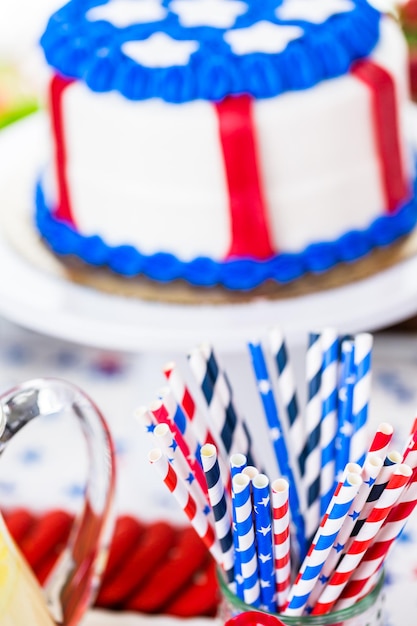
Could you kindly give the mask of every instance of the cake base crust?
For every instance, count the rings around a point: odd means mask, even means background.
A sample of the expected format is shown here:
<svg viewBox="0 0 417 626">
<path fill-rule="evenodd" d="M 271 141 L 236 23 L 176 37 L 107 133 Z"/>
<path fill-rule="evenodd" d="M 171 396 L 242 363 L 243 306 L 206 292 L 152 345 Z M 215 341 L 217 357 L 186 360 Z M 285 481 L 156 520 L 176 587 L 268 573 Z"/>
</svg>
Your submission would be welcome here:
<svg viewBox="0 0 417 626">
<path fill-rule="evenodd" d="M 109 270 L 92 268 L 76 259 L 61 259 L 60 261 L 68 278 L 79 284 L 122 296 L 140 298 L 145 300 L 192 305 L 200 304 L 216 305 L 248 302 L 260 298 L 274 300 L 298 297 L 340 287 L 369 277 L 417 254 L 417 229 L 411 234 L 406 236 L 390 247 L 375 250 L 362 259 L 351 263 L 344 263 L 322 274 L 310 274 L 285 285 L 270 281 L 248 292 L 232 291 L 220 286 L 208 288 L 195 287 L 179 280 L 165 284 L 153 282 L 143 277 L 126 278 L 116 275 Z"/>
<path fill-rule="evenodd" d="M 370 277 L 399 263 L 417 254 L 417 228 L 411 233 L 389 247 L 374 250 L 365 257 L 352 263 L 343 263 L 322 274 L 310 274 L 287 284 L 281 284 L 271 281 L 249 292 L 232 291 L 220 286 L 208 288 L 195 287 L 179 280 L 169 283 L 157 283 L 143 277 L 126 278 L 113 273 L 108 269 L 94 268 L 73 257 L 57 257 L 40 238 L 29 215 L 17 209 L 10 211 L 4 217 L 4 227 L 7 238 L 17 251 L 29 261 L 38 267 L 63 279 L 94 289 L 118 296 L 176 304 L 193 305 L 216 305 L 251 302 L 257 299 L 276 300 L 294 298 L 344 286 Z"/>
</svg>

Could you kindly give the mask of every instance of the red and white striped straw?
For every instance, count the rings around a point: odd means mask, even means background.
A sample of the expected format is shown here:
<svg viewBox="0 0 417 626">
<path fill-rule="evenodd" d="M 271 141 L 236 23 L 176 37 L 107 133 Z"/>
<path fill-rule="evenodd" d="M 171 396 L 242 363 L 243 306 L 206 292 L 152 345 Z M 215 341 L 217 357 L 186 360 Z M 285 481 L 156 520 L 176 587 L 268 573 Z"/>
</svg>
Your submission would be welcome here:
<svg viewBox="0 0 417 626">
<path fill-rule="evenodd" d="M 197 439 L 201 446 L 207 443 L 216 445 L 217 450 L 222 450 L 222 445 L 210 430 L 210 429 L 203 413 L 199 408 L 189 388 L 186 384 L 182 376 L 176 363 L 172 361 L 165 364 L 163 372 L 168 381 L 169 385 L 176 400 L 182 409 L 185 415 L 192 424 L 192 427 Z"/>
<path fill-rule="evenodd" d="M 148 408 L 144 406 L 139 406 L 136 410 L 134 415 L 138 420 L 145 428 L 148 434 L 152 436 L 155 428 L 158 422 L 153 414 Z"/>
<path fill-rule="evenodd" d="M 201 466 L 195 458 L 194 448 L 191 448 L 178 427 L 175 423 L 174 418 L 177 408 L 177 403 L 173 395 L 168 388 L 164 387 L 161 391 L 161 398 L 150 405 L 150 411 L 154 416 L 157 423 L 167 423 L 174 434 L 176 441 L 184 455 L 189 460 L 195 475 L 202 489 L 206 491 L 206 483 L 203 470 Z"/>
<path fill-rule="evenodd" d="M 378 455 L 383 461 L 388 451 L 388 448 L 393 436 L 394 430 L 392 425 L 386 422 L 381 422 L 378 426 L 368 450 L 368 454 Z"/>
<path fill-rule="evenodd" d="M 281 478 L 274 481 L 271 485 L 271 492 L 273 527 L 274 554 L 277 612 L 282 612 L 286 605 L 291 584 L 290 530 L 289 497 L 289 482 Z"/>
<path fill-rule="evenodd" d="M 209 513 L 207 509 L 208 505 L 207 486 L 205 492 L 195 478 L 192 466 L 189 461 L 184 455 L 181 449 L 177 444 L 175 437 L 168 424 L 163 423 L 156 426 L 154 430 L 154 436 L 157 448 L 159 446 L 169 459 L 180 480 L 184 482 L 189 492 L 196 501 L 199 508 L 206 511 L 210 523 L 214 526 L 214 520 L 212 512 Z"/>
<path fill-rule="evenodd" d="M 405 462 L 409 465 L 414 469 L 417 465 L 417 432 L 415 432 L 410 438 L 402 456 L 402 462 Z"/>
<path fill-rule="evenodd" d="M 374 507 L 376 502 L 380 499 L 381 495 L 387 486 L 390 479 L 401 462 L 402 458 L 401 454 L 395 450 L 388 453 L 380 470 L 377 475 L 375 480 L 369 491 L 368 497 L 366 501 L 360 509 L 349 539 L 346 543 L 344 552 L 348 552 L 352 543 L 353 543 Z"/>
<path fill-rule="evenodd" d="M 151 464 L 160 475 L 163 481 L 175 498 L 189 520 L 191 524 L 218 564 L 222 566 L 222 554 L 220 546 L 214 532 L 213 528 L 209 523 L 207 517 L 203 511 L 199 509 L 195 500 L 190 494 L 182 481 L 178 477 L 167 456 L 158 448 L 154 448 L 148 453 L 148 458 Z"/>
<path fill-rule="evenodd" d="M 410 431 L 404 450 L 405 450 L 410 446 L 411 446 L 417 435 L 417 417 L 415 417 L 412 425 Z"/>
<path fill-rule="evenodd" d="M 330 612 L 341 596 L 344 589 L 375 538 L 384 521 L 401 495 L 412 473 L 411 468 L 405 464 L 400 464 L 395 471 L 367 519 L 347 552 L 337 566 L 331 578 L 313 609 L 312 614 L 316 615 Z"/>
<path fill-rule="evenodd" d="M 377 581 L 379 572 L 393 543 L 401 533 L 404 527 L 417 504 L 417 469 L 414 469 L 410 480 L 397 502 L 393 507 L 381 528 L 377 534 L 374 541 L 367 551 L 362 561 L 353 574 L 349 583 L 344 590 L 338 603 L 336 608 L 344 608 L 350 606 L 360 599 L 370 591 L 372 587 L 372 583 Z"/>
</svg>

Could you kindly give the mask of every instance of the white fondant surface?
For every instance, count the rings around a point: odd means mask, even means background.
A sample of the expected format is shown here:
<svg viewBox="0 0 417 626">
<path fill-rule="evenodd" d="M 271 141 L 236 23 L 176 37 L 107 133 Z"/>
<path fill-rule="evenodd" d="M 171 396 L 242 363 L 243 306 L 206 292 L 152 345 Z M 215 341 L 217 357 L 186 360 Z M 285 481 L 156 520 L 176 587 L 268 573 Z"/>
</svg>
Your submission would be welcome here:
<svg viewBox="0 0 417 626">
<path fill-rule="evenodd" d="M 217 121 L 213 107 L 205 101 L 196 101 L 183 105 L 170 105 L 156 99 L 135 103 L 125 100 L 118 94 L 93 94 L 81 83 L 73 83 L 68 88 L 64 98 L 70 196 L 77 224 L 81 232 L 101 235 L 109 244 L 132 243 L 148 254 L 163 250 L 176 253 L 186 260 L 203 253 L 219 258 L 230 245 L 226 182 L 218 142 Z"/>
</svg>

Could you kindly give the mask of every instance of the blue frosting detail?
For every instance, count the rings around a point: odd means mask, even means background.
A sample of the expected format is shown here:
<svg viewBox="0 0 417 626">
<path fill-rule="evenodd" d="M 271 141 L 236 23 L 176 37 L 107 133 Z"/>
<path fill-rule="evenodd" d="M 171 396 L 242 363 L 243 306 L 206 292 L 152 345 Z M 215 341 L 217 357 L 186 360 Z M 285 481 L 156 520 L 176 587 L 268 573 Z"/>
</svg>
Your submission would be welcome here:
<svg viewBox="0 0 417 626">
<path fill-rule="evenodd" d="M 102 0 L 72 0 L 51 17 L 41 40 L 47 61 L 59 73 L 67 77 L 82 80 L 95 92 L 116 90 L 132 101 L 158 97 L 172 103 L 182 103 L 197 99 L 218 101 L 231 94 L 249 93 L 257 98 L 268 98 L 290 90 L 307 89 L 322 80 L 345 74 L 354 60 L 368 55 L 378 41 L 380 13 L 364 0 L 351 0 L 353 7 L 350 11 L 334 14 L 322 23 L 317 24 L 302 20 L 285 20 L 277 18 L 275 11 L 285 0 L 240 0 L 249 6 L 247 11 L 236 18 L 232 27 L 227 29 L 210 26 L 184 27 L 175 11 L 169 9 L 173 0 L 162 0 L 161 4 L 168 10 L 166 16 L 157 22 L 135 24 L 122 28 L 105 21 L 89 21 L 86 16 L 90 8 L 107 3 Z M 139 63 L 122 51 L 123 43 L 134 41 L 145 41 L 156 32 L 163 33 L 177 41 L 198 41 L 198 49 L 191 53 L 188 64 L 165 67 L 149 67 Z M 292 40 L 280 53 L 252 52 L 240 55 L 235 53 L 224 37 L 225 33 L 252 26 L 265 21 L 275 25 L 297 26 L 303 30 L 302 37 Z"/>
<path fill-rule="evenodd" d="M 379 216 L 365 231 L 353 230 L 344 234 L 337 241 L 312 244 L 300 253 L 281 253 L 265 261 L 242 259 L 215 261 L 206 257 L 199 257 L 185 263 L 171 254 L 162 252 L 150 255 L 141 254 L 137 249 L 130 245 L 109 246 L 98 236 L 82 236 L 66 223 L 55 218 L 47 205 L 41 185 L 38 183 L 36 193 L 36 224 L 39 231 L 54 252 L 60 255 L 74 255 L 94 266 L 107 266 L 120 275 L 133 277 L 141 274 L 160 282 L 168 282 L 178 279 L 182 279 L 193 285 L 207 287 L 219 284 L 233 290 L 248 291 L 270 280 L 283 284 L 288 283 L 308 273 L 320 274 L 330 269 L 341 262 L 352 262 L 363 257 L 375 248 L 389 245 L 412 230 L 417 222 L 417 179 L 414 184 L 413 199 L 401 206 L 395 214 Z"/>
</svg>

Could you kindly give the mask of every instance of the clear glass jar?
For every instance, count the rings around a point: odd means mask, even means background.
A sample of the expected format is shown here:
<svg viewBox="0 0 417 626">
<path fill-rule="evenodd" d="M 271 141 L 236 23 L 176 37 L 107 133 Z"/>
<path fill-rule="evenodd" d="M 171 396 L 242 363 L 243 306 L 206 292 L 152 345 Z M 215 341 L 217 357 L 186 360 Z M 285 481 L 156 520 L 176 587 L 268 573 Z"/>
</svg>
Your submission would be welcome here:
<svg viewBox="0 0 417 626">
<path fill-rule="evenodd" d="M 384 577 L 382 573 L 378 582 L 374 589 L 366 596 L 351 607 L 336 611 L 323 615 L 313 615 L 297 617 L 293 616 L 275 615 L 280 621 L 287 626 L 383 626 L 384 622 L 384 615 L 383 611 L 384 599 Z M 244 612 L 255 611 L 254 607 L 248 605 L 231 592 L 224 581 L 223 576 L 218 576 L 222 600 L 221 598 L 219 610 L 219 618 L 225 623 L 234 616 Z"/>
</svg>

